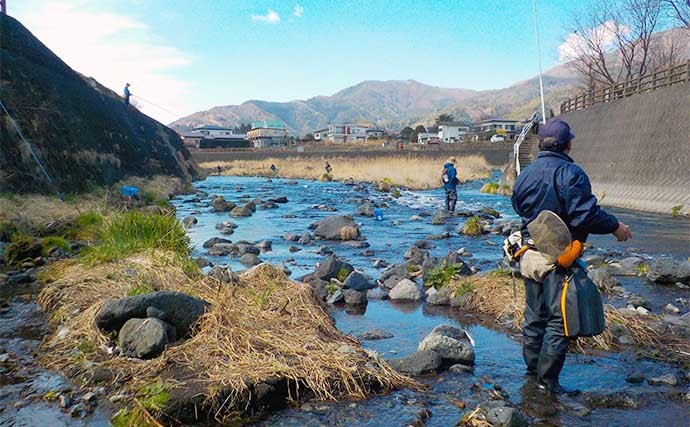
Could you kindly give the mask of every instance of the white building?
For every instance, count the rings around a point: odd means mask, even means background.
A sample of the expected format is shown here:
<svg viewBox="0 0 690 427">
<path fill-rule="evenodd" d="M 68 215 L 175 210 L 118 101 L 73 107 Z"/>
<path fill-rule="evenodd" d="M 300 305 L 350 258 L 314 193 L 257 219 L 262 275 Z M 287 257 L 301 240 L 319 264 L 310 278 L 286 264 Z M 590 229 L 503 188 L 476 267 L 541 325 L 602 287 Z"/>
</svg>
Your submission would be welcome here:
<svg viewBox="0 0 690 427">
<path fill-rule="evenodd" d="M 385 132 L 383 129 L 369 128 L 370 129 L 366 129 L 365 133 L 367 139 L 372 138 L 381 138 L 384 136 Z"/>
<path fill-rule="evenodd" d="M 342 125 L 330 124 L 327 129 L 318 130 L 313 133 L 315 140 L 326 141 L 337 144 L 344 143 L 361 143 L 365 142 L 371 138 L 380 138 L 384 136 L 385 132 L 384 130 L 362 125 L 352 124 L 344 124 Z"/>
<path fill-rule="evenodd" d="M 313 136 L 315 141 L 326 141 L 328 138 L 328 128 L 324 128 L 326 129 L 321 129 L 313 132 Z"/>
<path fill-rule="evenodd" d="M 489 119 L 480 122 L 476 125 L 480 133 L 490 132 L 503 135 L 504 135 L 507 140 L 515 139 L 519 125 L 517 120 L 503 119 Z"/>
<path fill-rule="evenodd" d="M 420 144 L 427 144 L 438 140 L 438 133 L 431 133 L 425 132 L 423 133 L 421 132 L 417 134 L 417 143 Z"/>
<path fill-rule="evenodd" d="M 471 131 L 472 126 L 466 123 L 457 121 L 452 121 L 454 122 L 443 123 L 438 126 L 438 137 L 441 142 L 446 143 L 454 143 L 461 142 L 465 141 L 465 135 Z"/>
<path fill-rule="evenodd" d="M 285 146 L 287 144 L 288 134 L 284 124 L 274 121 L 261 121 L 252 123 L 252 129 L 247 134 L 247 138 L 254 148 L 264 148 Z"/>
</svg>

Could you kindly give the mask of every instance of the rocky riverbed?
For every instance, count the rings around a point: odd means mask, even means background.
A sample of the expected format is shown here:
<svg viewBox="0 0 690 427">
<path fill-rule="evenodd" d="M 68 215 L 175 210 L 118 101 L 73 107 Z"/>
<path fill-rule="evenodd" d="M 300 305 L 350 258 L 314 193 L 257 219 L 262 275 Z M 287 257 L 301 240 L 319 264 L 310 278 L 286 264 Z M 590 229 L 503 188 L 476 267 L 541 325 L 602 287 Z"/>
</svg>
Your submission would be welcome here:
<svg viewBox="0 0 690 427">
<path fill-rule="evenodd" d="M 583 395 L 559 401 L 546 400 L 523 375 L 519 337 L 482 315 L 429 304 L 417 272 L 410 272 L 411 283 L 394 292 L 379 279 L 387 277 L 385 267 L 414 259 L 438 259 L 451 255 L 473 273 L 496 269 L 502 236 L 517 225 L 508 197 L 480 194 L 480 181 L 463 185 L 459 193 L 459 214 L 448 218 L 435 214 L 443 199 L 440 191 L 381 191 L 374 185 L 354 183 L 326 183 L 257 178 L 212 177 L 196 185 L 200 193 L 195 197 L 184 197 L 175 202 L 180 219 L 186 219 L 200 262 L 241 270 L 260 261 L 281 265 L 293 277 L 315 283 L 309 275 L 329 262 L 327 257 L 333 254 L 348 265 L 341 277 L 326 277 L 324 298 L 330 301 L 329 309 L 339 329 L 358 337 L 365 347 L 377 351 L 397 367 L 395 359 L 416 355 L 422 341 L 442 323 L 467 330 L 474 344 L 474 366 L 461 365 L 437 374 L 425 374 L 419 378 L 431 386 L 428 392 L 402 391 L 364 401 L 331 403 L 311 402 L 278 413 L 261 423 L 265 425 L 389 425 L 402 424 L 453 425 L 477 407 L 478 418 L 508 411 L 493 406 L 514 407 L 531 422 L 541 425 L 614 425 L 625 420 L 626 425 L 649 425 L 650 421 L 683 426 L 688 412 L 687 371 L 674 364 L 639 358 L 634 351 L 569 355 L 562 382 L 583 389 Z M 586 255 L 603 289 L 609 286 L 608 302 L 619 308 L 668 316 L 671 322 L 687 322 L 689 291 L 684 270 L 689 250 L 686 219 L 615 210 L 631 227 L 636 237 L 629 245 L 618 245 L 610 236 L 594 237 Z M 335 215 L 351 215 L 352 223 L 338 225 L 355 226 L 358 232 L 345 239 L 322 240 L 314 233 L 318 222 Z M 475 238 L 461 232 L 470 218 L 477 218 L 481 229 Z M 350 276 L 350 267 L 361 273 L 362 288 L 343 284 L 359 278 Z M 213 209 L 226 203 L 233 208 Z M 423 358 L 419 363 L 436 363 Z M 227 241 L 208 241 L 220 237 Z M 504 402 L 487 405 L 486 401 Z M 239 205 L 244 215 L 237 215 Z"/>
</svg>

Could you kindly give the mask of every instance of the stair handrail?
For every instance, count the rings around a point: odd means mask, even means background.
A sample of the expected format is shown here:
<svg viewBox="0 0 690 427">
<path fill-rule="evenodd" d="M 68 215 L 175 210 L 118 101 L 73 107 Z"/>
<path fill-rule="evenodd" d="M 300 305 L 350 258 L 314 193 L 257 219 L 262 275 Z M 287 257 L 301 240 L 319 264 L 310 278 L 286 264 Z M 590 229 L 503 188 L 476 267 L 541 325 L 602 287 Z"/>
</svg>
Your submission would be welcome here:
<svg viewBox="0 0 690 427">
<path fill-rule="evenodd" d="M 519 160 L 520 147 L 524 140 L 526 136 L 529 132 L 533 126 L 539 119 L 535 113 L 530 120 L 522 129 L 515 143 L 513 152 L 516 174 L 519 175 L 521 171 L 520 158 Z"/>
</svg>

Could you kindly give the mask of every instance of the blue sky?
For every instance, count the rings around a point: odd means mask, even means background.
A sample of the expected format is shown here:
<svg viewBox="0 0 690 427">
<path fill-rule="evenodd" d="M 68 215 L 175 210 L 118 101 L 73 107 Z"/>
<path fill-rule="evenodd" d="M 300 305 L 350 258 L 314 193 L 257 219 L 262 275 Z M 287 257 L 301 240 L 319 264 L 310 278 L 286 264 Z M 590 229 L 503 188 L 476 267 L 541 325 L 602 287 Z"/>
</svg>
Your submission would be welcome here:
<svg viewBox="0 0 690 427">
<path fill-rule="evenodd" d="M 412 79 L 436 86 L 481 89 L 501 88 L 536 75 L 538 70 L 532 13 L 532 0 L 414 1 L 225 0 L 207 1 L 157 0 L 26 0 L 15 2 L 9 1 L 9 13 L 19 19 L 72 67 L 119 92 L 128 80 L 134 93 L 158 105 L 142 104 L 146 112 L 163 121 L 217 105 L 237 104 L 249 99 L 284 101 L 327 95 L 365 80 L 397 80 Z M 558 47 L 567 39 L 569 17 L 577 3 L 552 0 L 538 0 L 544 69 L 558 64 Z"/>
</svg>

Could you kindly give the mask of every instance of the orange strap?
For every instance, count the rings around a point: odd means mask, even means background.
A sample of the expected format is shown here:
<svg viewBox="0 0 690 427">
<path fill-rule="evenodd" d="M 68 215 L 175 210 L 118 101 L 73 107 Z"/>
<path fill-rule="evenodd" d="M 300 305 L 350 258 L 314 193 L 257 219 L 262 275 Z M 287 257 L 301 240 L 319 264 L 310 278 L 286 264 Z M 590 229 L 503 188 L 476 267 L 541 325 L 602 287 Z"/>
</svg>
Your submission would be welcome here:
<svg viewBox="0 0 690 427">
<path fill-rule="evenodd" d="M 582 253 L 583 249 L 583 243 L 575 239 L 557 258 L 557 264 L 561 267 L 566 269 L 571 267 Z"/>
<path fill-rule="evenodd" d="M 569 337 L 568 325 L 567 321 L 566 304 L 567 293 L 569 282 L 567 277 L 564 282 L 562 291 L 561 300 L 561 308 L 563 320 L 565 336 Z"/>
<path fill-rule="evenodd" d="M 525 246 L 520 247 L 520 249 L 516 251 L 514 255 L 513 254 L 513 259 L 516 260 L 522 256 L 526 251 L 530 249 L 531 248 L 527 245 L 523 245 Z"/>
</svg>

